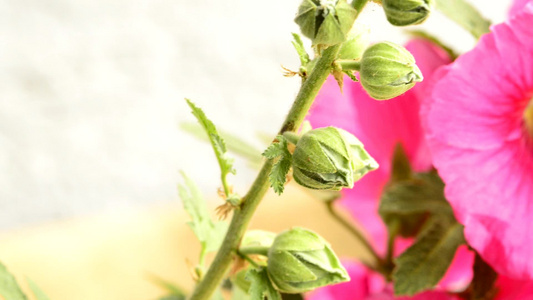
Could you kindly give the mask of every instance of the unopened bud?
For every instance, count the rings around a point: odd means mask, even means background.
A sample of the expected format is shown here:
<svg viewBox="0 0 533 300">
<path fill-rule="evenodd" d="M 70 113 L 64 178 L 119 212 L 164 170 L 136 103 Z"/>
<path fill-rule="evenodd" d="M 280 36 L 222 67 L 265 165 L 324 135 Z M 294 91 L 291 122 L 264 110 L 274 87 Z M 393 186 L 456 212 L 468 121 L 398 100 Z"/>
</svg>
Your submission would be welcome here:
<svg viewBox="0 0 533 300">
<path fill-rule="evenodd" d="M 304 0 L 299 7 L 295 21 L 300 27 L 302 33 L 312 40 L 312 45 L 322 45 L 326 46 L 335 45 L 343 42 L 346 38 L 346 36 L 352 27 L 356 17 L 356 10 L 344 0 Z"/>
<path fill-rule="evenodd" d="M 416 82 L 421 82 L 423 79 L 422 73 L 416 65 L 415 60 L 409 51 L 402 47 L 392 43 L 386 42 L 381 42 L 371 46 L 364 52 L 360 68 L 360 80 L 363 87 L 372 98 L 379 100 L 387 100 L 393 98 L 402 94 L 414 86 Z"/>
<path fill-rule="evenodd" d="M 271 280 L 279 290 L 284 293 L 300 293 L 313 290 L 320 287 L 347 281 L 350 279 L 348 274 L 327 242 L 317 234 L 309 230 L 301 228 L 293 228 L 278 235 L 269 251 L 267 272 Z"/>
<path fill-rule="evenodd" d="M 296 182 L 303 186 L 314 189 L 320 189 L 339 190 L 345 187 L 352 188 L 354 183 L 370 171 L 376 169 L 378 166 L 377 162 L 366 152 L 362 143 L 355 137 L 349 133 L 341 129 L 333 127 L 325 127 L 312 130 L 303 135 L 298 141 L 293 156 L 293 176 Z"/>
<path fill-rule="evenodd" d="M 399 26 L 403 26 L 414 25 L 419 24 L 425 21 L 429 15 L 432 9 L 433 4 L 433 0 L 382 0 L 382 5 L 386 15 L 387 19 L 392 25 Z"/>
</svg>

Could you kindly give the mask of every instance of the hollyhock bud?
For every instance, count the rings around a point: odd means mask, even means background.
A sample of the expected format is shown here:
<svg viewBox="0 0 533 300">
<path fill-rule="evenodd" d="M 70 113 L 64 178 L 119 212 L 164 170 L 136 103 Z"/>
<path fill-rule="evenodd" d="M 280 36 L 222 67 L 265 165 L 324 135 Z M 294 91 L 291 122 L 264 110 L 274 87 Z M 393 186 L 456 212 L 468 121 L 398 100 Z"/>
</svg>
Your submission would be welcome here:
<svg viewBox="0 0 533 300">
<path fill-rule="evenodd" d="M 339 190 L 344 187 L 352 188 L 354 183 L 370 171 L 375 170 L 378 166 L 377 162 L 366 152 L 362 143 L 355 137 L 349 133 L 341 129 L 333 127 L 325 127 L 312 130 L 303 135 L 298 141 L 293 156 L 293 176 L 296 182 L 303 186 L 314 189 L 320 189 Z"/>
<path fill-rule="evenodd" d="M 416 82 L 421 82 L 423 79 L 422 73 L 417 66 L 411 53 L 404 48 L 395 44 L 387 42 L 380 42 L 369 47 L 364 53 L 361 61 L 360 72 L 360 80 L 363 87 L 368 94 L 373 98 L 379 100 L 387 100 L 393 98 L 402 94 L 414 86 Z"/>
<path fill-rule="evenodd" d="M 304 0 L 299 7 L 295 21 L 300 27 L 303 34 L 312 40 L 313 45 L 321 45 L 328 46 L 338 44 L 344 41 L 354 22 L 356 17 L 356 10 L 344 0 Z"/>
<path fill-rule="evenodd" d="M 419 24 L 425 21 L 429 15 L 433 7 L 433 0 L 382 0 L 382 5 L 386 15 L 387 19 L 392 25 L 399 26 L 403 26 L 414 25 Z"/>
<path fill-rule="evenodd" d="M 315 233 L 309 230 L 301 228 L 293 228 L 277 235 L 272 246 L 269 251 L 268 256 L 268 275 L 280 292 L 287 293 L 300 293 L 313 290 L 320 287 L 347 281 L 350 279 L 345 269 L 326 241 Z"/>
</svg>

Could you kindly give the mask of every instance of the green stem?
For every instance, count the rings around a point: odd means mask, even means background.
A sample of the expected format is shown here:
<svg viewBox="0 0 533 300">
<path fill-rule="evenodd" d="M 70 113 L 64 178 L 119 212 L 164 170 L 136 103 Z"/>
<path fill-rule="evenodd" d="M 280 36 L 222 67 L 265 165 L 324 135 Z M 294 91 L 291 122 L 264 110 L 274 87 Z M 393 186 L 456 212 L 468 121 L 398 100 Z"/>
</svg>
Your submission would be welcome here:
<svg viewBox="0 0 533 300">
<path fill-rule="evenodd" d="M 399 221 L 398 221 L 390 225 L 388 232 L 387 247 L 385 259 L 382 265 L 382 272 L 385 276 L 387 280 L 391 281 L 391 274 L 394 267 L 394 261 L 393 263 L 394 254 L 394 250 L 395 240 L 398 234 L 400 229 L 400 225 Z"/>
<path fill-rule="evenodd" d="M 227 183 L 226 176 L 226 174 L 222 173 L 221 176 L 221 180 L 223 187 L 226 198 L 229 197 L 230 193 L 230 191 L 229 187 Z"/>
<path fill-rule="evenodd" d="M 268 252 L 270 247 L 263 246 L 259 246 L 251 247 L 253 246 L 249 246 L 247 247 L 241 247 L 238 251 L 238 253 L 245 255 L 257 255 L 268 256 Z"/>
<path fill-rule="evenodd" d="M 341 66 L 342 70 L 344 71 L 349 70 L 360 71 L 361 64 L 360 61 L 350 60 L 336 60 L 336 63 Z"/>
<path fill-rule="evenodd" d="M 360 241 L 362 245 L 372 256 L 375 262 L 370 267 L 376 270 L 378 270 L 383 263 L 382 259 L 377 253 L 373 247 L 361 232 L 352 223 L 348 221 L 338 214 L 334 208 L 334 202 L 332 201 L 326 203 L 329 214 L 355 237 Z"/>
<path fill-rule="evenodd" d="M 260 268 L 261 266 L 258 264 L 246 254 L 240 251 L 235 252 L 242 258 L 247 261 L 256 268 Z"/>
<path fill-rule="evenodd" d="M 296 145 L 300 137 L 299 136 L 297 133 L 288 131 L 289 132 L 285 132 L 283 135 L 287 140 L 289 142 L 295 145 Z"/>
<path fill-rule="evenodd" d="M 209 299 L 216 288 L 222 280 L 230 265 L 233 259 L 233 255 L 236 250 L 256 209 L 269 187 L 268 177 L 273 165 L 273 160 L 267 160 L 264 164 L 248 193 L 243 198 L 241 209 L 234 210 L 234 214 L 224 240 L 213 262 L 202 280 L 198 283 L 189 300 L 205 300 Z M 324 50 L 316 65 L 306 81 L 302 85 L 290 111 L 287 116 L 279 132 L 280 135 L 287 131 L 291 131 L 295 132 L 300 126 L 320 89 L 330 72 L 331 66 L 339 51 L 340 45 L 335 45 Z"/>
</svg>

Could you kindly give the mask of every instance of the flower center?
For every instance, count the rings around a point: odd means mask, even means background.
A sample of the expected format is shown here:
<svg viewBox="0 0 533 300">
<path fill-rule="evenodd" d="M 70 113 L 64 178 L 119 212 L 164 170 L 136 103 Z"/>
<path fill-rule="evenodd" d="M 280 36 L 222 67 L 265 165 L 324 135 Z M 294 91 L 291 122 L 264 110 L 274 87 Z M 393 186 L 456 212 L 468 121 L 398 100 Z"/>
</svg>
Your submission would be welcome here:
<svg viewBox="0 0 533 300">
<path fill-rule="evenodd" d="M 527 105 L 523 115 L 524 124 L 526 132 L 529 133 L 531 139 L 532 138 L 533 140 L 533 97 L 529 102 L 529 104 Z"/>
</svg>

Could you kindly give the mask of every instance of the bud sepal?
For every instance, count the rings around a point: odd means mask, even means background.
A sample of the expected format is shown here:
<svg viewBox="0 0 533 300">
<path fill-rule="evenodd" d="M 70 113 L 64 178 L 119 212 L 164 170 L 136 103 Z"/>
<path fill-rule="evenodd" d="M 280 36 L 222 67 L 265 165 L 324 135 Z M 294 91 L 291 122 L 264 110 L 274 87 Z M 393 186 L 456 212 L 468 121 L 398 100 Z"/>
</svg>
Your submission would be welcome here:
<svg viewBox="0 0 533 300">
<path fill-rule="evenodd" d="M 302 33 L 307 37 L 311 39 L 313 45 L 320 45 L 326 47 L 342 43 L 346 38 L 346 36 L 352 27 L 357 15 L 356 10 L 344 0 L 304 0 L 299 7 L 297 16 L 295 21 L 300 27 Z"/>
</svg>

